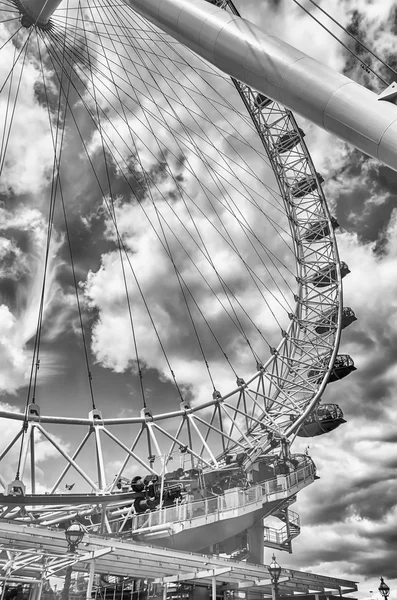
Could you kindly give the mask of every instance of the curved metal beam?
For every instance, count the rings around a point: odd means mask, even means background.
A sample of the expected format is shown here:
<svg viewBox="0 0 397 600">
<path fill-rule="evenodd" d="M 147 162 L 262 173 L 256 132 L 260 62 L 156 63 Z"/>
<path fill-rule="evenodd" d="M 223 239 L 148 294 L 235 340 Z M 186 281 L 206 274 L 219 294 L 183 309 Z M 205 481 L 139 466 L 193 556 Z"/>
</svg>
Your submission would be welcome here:
<svg viewBox="0 0 397 600">
<path fill-rule="evenodd" d="M 270 35 L 254 24 L 203 0 L 127 0 L 128 4 L 139 14 L 182 43 L 199 55 L 232 77 L 247 84 L 364 152 L 397 171 L 397 108 L 392 102 L 382 100 L 374 93 L 275 37 Z"/>
</svg>

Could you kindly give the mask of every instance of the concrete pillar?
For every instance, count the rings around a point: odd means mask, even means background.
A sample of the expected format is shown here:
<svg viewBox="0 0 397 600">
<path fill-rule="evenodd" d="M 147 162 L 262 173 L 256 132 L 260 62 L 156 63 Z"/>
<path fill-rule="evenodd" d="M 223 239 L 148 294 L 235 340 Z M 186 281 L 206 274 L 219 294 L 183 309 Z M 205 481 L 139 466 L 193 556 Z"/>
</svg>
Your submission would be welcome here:
<svg viewBox="0 0 397 600">
<path fill-rule="evenodd" d="M 248 545 L 250 553 L 249 557 L 247 558 L 247 562 L 255 564 L 264 564 L 264 543 L 263 520 L 259 519 L 253 526 L 248 529 Z"/>
</svg>

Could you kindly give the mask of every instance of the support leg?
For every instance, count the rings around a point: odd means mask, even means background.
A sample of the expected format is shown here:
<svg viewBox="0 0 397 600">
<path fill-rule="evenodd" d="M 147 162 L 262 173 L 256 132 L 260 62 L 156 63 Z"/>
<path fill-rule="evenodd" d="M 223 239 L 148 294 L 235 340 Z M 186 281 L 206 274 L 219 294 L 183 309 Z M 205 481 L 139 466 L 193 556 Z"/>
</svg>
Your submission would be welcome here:
<svg viewBox="0 0 397 600">
<path fill-rule="evenodd" d="M 264 565 L 264 541 L 263 524 L 263 520 L 259 519 L 253 526 L 248 529 L 248 541 L 250 554 L 246 562 Z"/>
<path fill-rule="evenodd" d="M 95 571 L 96 562 L 95 559 L 92 559 L 90 566 L 89 576 L 86 593 L 86 600 L 91 600 L 92 596 L 92 590 L 94 581 Z"/>
<path fill-rule="evenodd" d="M 216 577 L 212 577 L 212 596 L 211 600 L 216 600 Z"/>
<path fill-rule="evenodd" d="M 36 600 L 41 600 L 42 591 L 43 587 L 43 581 L 41 580 L 37 587 L 37 593 Z"/>
</svg>

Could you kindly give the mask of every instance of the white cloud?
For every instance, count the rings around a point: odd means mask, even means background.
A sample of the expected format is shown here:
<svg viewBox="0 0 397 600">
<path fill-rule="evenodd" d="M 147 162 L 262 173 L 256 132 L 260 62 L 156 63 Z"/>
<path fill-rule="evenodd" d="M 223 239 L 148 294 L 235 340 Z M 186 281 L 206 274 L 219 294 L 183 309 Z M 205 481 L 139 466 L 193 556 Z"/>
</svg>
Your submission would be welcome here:
<svg viewBox="0 0 397 600">
<path fill-rule="evenodd" d="M 41 81 L 41 74 L 38 63 L 34 55 L 35 49 L 31 41 L 30 50 L 22 67 L 22 60 L 17 61 L 12 77 L 9 77 L 9 69 L 22 47 L 18 49 L 11 43 L 6 43 L 11 33 L 15 31 L 17 27 L 16 23 L 11 26 L 1 23 L 0 28 L 0 44 L 1 48 L 0 73 L 0 86 L 6 85 L 0 96 L 0 122 L 5 125 L 6 136 L 10 133 L 6 155 L 3 166 L 0 187 L 0 192 L 7 194 L 11 191 L 15 194 L 33 194 L 41 192 L 48 181 L 48 172 L 52 166 L 52 157 L 53 153 L 47 108 L 39 104 L 34 89 L 35 83 Z M 20 33 L 16 35 L 17 44 L 25 41 L 28 32 L 22 27 Z M 18 91 L 18 81 L 23 67 L 23 72 Z M 14 103 L 17 108 L 13 111 Z M 10 103 L 7 110 L 8 99 Z"/>
<path fill-rule="evenodd" d="M 4 248 L 12 248 L 18 260 L 14 278 L 23 272 L 24 278 L 19 284 L 16 291 L 16 299 L 12 307 L 4 304 L 0 305 L 0 351 L 3 368 L 0 377 L 0 393 L 13 393 L 22 386 L 26 385 L 30 373 L 31 351 L 27 351 L 26 346 L 35 334 L 37 326 L 39 305 L 42 291 L 47 226 L 44 218 L 38 210 L 21 205 L 15 211 L 8 211 L 0 207 L 0 229 L 5 233 L 16 230 L 27 233 L 28 239 L 28 250 L 24 253 L 17 244 L 5 238 Z M 46 289 L 44 299 L 44 311 L 49 313 L 54 303 L 58 305 L 60 311 L 65 316 L 60 287 L 56 280 L 58 268 L 63 264 L 56 256 L 64 240 L 54 233 L 50 248 L 46 280 Z M 44 331 L 44 338 L 56 337 L 65 326 L 63 319 L 59 320 L 60 314 L 57 320 L 53 321 L 52 327 Z M 42 373 L 43 377 L 54 371 L 54 362 L 49 355 L 46 367 Z"/>
<path fill-rule="evenodd" d="M 0 238 L 0 278 L 18 279 L 22 274 L 26 273 L 27 267 L 27 260 L 14 239 Z"/>
<path fill-rule="evenodd" d="M 255 199 L 262 202 L 269 196 L 262 183 L 246 173 L 251 167 L 260 174 L 259 179 L 274 187 L 268 168 L 261 163 L 258 142 L 245 122 L 238 122 L 232 106 L 226 112 L 230 122 L 216 108 L 209 85 L 205 90 L 208 99 L 197 98 L 204 116 L 196 118 L 185 110 L 198 79 L 179 73 L 175 63 L 166 59 L 171 85 L 162 84 L 171 98 L 178 99 L 175 117 L 150 76 L 120 88 L 123 99 L 128 86 L 134 88 L 144 106 L 178 132 L 178 141 L 171 137 L 167 126 L 154 125 L 161 145 L 157 145 L 140 108 L 131 104 L 127 123 L 108 104 L 112 97 L 106 92 L 106 77 L 98 85 L 98 101 L 112 119 L 114 128 L 103 120 L 104 133 L 117 157 L 117 174 L 129 174 L 126 163 L 142 176 L 142 166 L 151 168 L 150 192 L 143 197 L 142 188 L 133 180 L 140 205 L 127 185 L 115 204 L 119 229 L 179 381 L 193 386 L 197 402 L 207 400 L 211 390 L 172 266 L 165 258 L 157 237 L 143 213 L 144 207 L 161 238 L 153 199 L 178 266 L 242 376 L 253 367 L 252 357 L 237 343 L 236 331 L 171 233 L 177 230 L 179 238 L 226 305 L 228 299 L 208 262 L 192 240 L 201 242 L 184 205 L 189 196 L 204 207 L 204 215 L 189 203 L 210 255 L 224 278 L 270 338 L 277 337 L 279 329 L 270 323 L 269 312 L 244 270 L 240 259 L 213 229 L 215 224 L 223 231 L 214 206 L 243 255 L 275 294 L 279 294 L 238 224 L 217 201 L 220 184 L 247 215 L 255 232 L 284 262 L 289 260 L 283 242 L 244 198 L 248 189 L 241 183 L 234 189 L 232 174 L 252 187 Z M 345 281 L 345 303 L 355 310 L 359 320 L 344 333 L 342 351 L 351 353 L 359 370 L 347 380 L 329 387 L 323 400 L 338 402 L 349 416 L 349 422 L 332 434 L 308 441 L 322 478 L 299 498 L 305 529 L 294 545 L 300 567 L 337 576 L 362 579 L 371 565 L 371 547 L 387 566 L 391 555 L 387 536 L 396 526 L 395 499 L 388 497 L 388 489 L 394 490 L 395 446 L 385 440 L 395 425 L 396 366 L 392 359 L 397 336 L 397 264 L 396 221 L 393 217 L 388 230 L 388 242 L 381 257 L 374 254 L 375 244 L 362 244 L 355 234 L 344 233 L 338 236 L 341 258 L 347 261 L 352 272 Z M 39 210 L 25 206 L 10 212 L 0 207 L 0 228 L 28 233 L 30 249 L 24 254 L 13 235 L 0 240 L 0 257 L 16 257 L 19 261 L 12 272 L 3 265 L 4 275 L 16 279 L 26 273 L 15 306 L 0 305 L 0 360 L 3 366 L 0 378 L 0 390 L 14 392 L 25 380 L 30 367 L 26 347 L 35 330 L 42 275 L 42 255 L 46 232 L 44 218 Z M 32 90 L 40 75 L 32 58 L 25 70 L 2 189 L 17 194 L 35 194 L 34 205 L 43 206 L 42 192 L 51 166 L 52 144 L 49 135 L 47 109 L 39 105 Z M 87 301 L 97 311 L 91 346 L 98 362 L 118 373 L 134 367 L 134 351 L 118 254 L 116 250 L 102 254 L 100 268 L 89 273 L 84 289 Z M 240 4 L 245 13 L 279 36 L 340 71 L 346 59 L 340 47 L 291 2 L 280 2 L 278 10 L 253 0 Z M 350 195 L 361 185 L 374 190 L 373 161 L 364 162 L 358 175 L 340 173 L 353 157 L 349 148 L 305 122 L 308 143 L 318 171 L 334 179 L 326 185 L 332 205 L 340 192 Z M 373 3 L 362 0 L 338 1 L 328 8 L 346 26 L 356 8 L 364 13 L 363 27 L 380 52 L 394 51 L 395 41 L 388 18 L 394 2 Z M 145 364 L 158 370 L 160 379 L 169 379 L 169 373 L 129 267 L 125 260 L 139 351 Z M 53 340 L 63 331 L 71 312 L 70 297 L 64 298 L 56 276 L 63 263 L 57 258 L 62 240 L 57 236 L 50 257 L 46 309 L 53 322 L 46 335 Z M 199 329 L 220 392 L 228 390 L 235 379 L 217 353 L 216 344 L 202 322 Z M 45 441 L 38 438 L 38 459 L 44 472 L 53 456 Z M 389 200 L 388 192 L 366 201 L 360 219 Z M 98 157 L 101 139 L 98 132 L 88 133 L 90 157 Z M 170 169 L 180 184 L 180 188 L 157 167 L 166 154 Z M 266 346 L 247 321 L 243 321 L 253 345 Z M 359 594 L 366 596 L 378 586 L 372 573 Z M 106 76 L 122 74 L 121 65 L 100 66 Z M 210 137 L 195 147 L 188 136 L 205 131 Z M 188 231 L 182 229 L 166 203 L 166 199 L 178 210 Z M 225 136 L 211 134 L 206 118 L 225 129 Z M 94 230 L 92 215 L 80 214 L 88 232 Z M 229 83 L 216 82 L 227 100 L 231 99 Z M 213 170 L 208 170 L 198 157 L 205 150 Z M 126 60 L 124 66 L 142 71 L 137 60 Z M 106 241 L 116 240 L 107 217 Z M 278 222 L 278 209 L 265 204 L 272 217 Z M 238 140 L 231 138 L 231 128 L 239 123 Z M 161 61 L 158 55 L 148 63 L 154 71 Z M 108 461 L 109 472 L 117 469 L 121 461 Z M 382 486 L 383 498 L 376 499 L 376 485 Z M 18 430 L 15 422 L 6 432 L 10 436 Z M 224 163 L 219 154 L 220 149 L 231 158 Z M 279 315 L 278 301 L 272 301 L 272 309 Z M 177 76 L 185 89 L 172 84 Z M 5 106 L 2 95 L 0 114 L 4 116 Z M 0 78 L 6 74 L 0 61 Z M 93 103 L 86 90 L 84 100 Z M 254 140 L 250 149 L 244 139 Z M 7 478 L 12 477 L 12 469 L 6 469 Z M 362 76 L 359 65 L 353 73 Z M 133 155 L 138 148 L 141 161 Z M 6 58 L 12 60 L 13 47 Z"/>
</svg>

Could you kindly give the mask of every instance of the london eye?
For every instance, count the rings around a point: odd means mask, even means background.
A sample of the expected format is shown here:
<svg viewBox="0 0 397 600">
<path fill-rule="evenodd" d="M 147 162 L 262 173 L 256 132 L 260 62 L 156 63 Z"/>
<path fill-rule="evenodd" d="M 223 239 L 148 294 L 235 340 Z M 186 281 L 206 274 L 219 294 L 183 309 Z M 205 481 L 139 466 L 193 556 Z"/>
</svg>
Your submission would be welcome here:
<svg viewBox="0 0 397 600">
<path fill-rule="evenodd" d="M 290 508 L 300 490 L 316 480 L 316 469 L 310 455 L 293 450 L 295 439 L 326 434 L 345 422 L 339 405 L 322 403 L 323 391 L 354 371 L 354 358 L 338 353 L 342 330 L 356 320 L 354 309 L 343 305 L 342 279 L 349 274 L 348 257 L 339 256 L 335 232 L 339 226 L 329 208 L 303 132 L 290 109 L 299 111 L 393 167 L 394 108 L 386 99 L 382 134 L 354 130 L 352 114 L 340 117 L 345 85 L 334 77 L 317 105 L 301 89 L 295 93 L 292 82 L 305 59 L 286 49 L 278 64 L 270 48 L 263 64 L 254 53 L 257 36 L 230 0 L 215 0 L 144 2 L 1 0 L 0 93 L 2 136 L 0 156 L 1 194 L 9 232 L 22 226 L 25 238 L 14 244 L 19 277 L 10 276 L 10 297 L 17 299 L 8 338 L 22 351 L 9 359 L 14 383 L 4 382 L 4 389 L 16 394 L 0 415 L 9 425 L 0 454 L 0 519 L 62 531 L 77 521 L 86 533 L 263 563 L 263 546 L 289 551 L 300 530 L 299 517 Z M 62 343 L 74 357 L 73 367 L 62 375 L 58 400 L 56 378 L 50 373 L 55 349 L 62 360 Z M 122 381 L 123 399 L 104 381 L 108 373 Z M 278 517 L 280 528 L 261 527 L 265 517 Z M 30 223 L 18 222 L 21 207 L 30 209 Z M 325 76 L 311 68 L 312 89 Z M 17 246 L 24 243 L 30 257 L 23 261 Z M 29 326 L 14 325 L 29 311 Z M 16 293 L 16 281 L 22 281 L 25 296 Z M 364 92 L 367 112 L 375 101 Z M 39 451 L 44 444 L 51 449 L 44 460 Z M 243 56 L 238 41 L 250 50 Z"/>
</svg>

